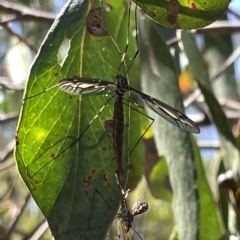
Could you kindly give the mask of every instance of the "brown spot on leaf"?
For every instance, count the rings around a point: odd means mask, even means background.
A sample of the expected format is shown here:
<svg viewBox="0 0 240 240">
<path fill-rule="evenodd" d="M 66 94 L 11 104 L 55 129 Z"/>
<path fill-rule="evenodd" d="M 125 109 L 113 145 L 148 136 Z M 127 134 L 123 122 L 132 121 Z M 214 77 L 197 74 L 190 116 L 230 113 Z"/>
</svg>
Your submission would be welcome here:
<svg viewBox="0 0 240 240">
<path fill-rule="evenodd" d="M 171 27 L 173 27 L 177 28 L 178 26 L 178 19 L 177 14 L 169 13 L 167 16 L 168 22 L 170 23 Z"/>
<path fill-rule="evenodd" d="M 167 4 L 166 6 L 168 11 L 169 10 L 171 12 L 176 13 L 180 13 L 181 7 L 178 1 L 176 0 L 170 0 Z"/>
<path fill-rule="evenodd" d="M 112 133 L 113 131 L 113 119 L 108 119 L 110 120 L 105 120 L 104 123 L 104 127 L 107 133 Z"/>
<path fill-rule="evenodd" d="M 20 144 L 19 139 L 17 133 L 18 135 L 18 131 L 17 130 L 15 134 L 15 138 L 16 146 L 18 146 Z"/>
<path fill-rule="evenodd" d="M 99 8 L 95 8 L 91 9 L 87 17 L 86 24 L 86 25 L 88 32 L 97 37 L 103 36 L 107 36 L 109 35 L 104 25 L 101 13 L 101 7 L 97 7 Z"/>
<path fill-rule="evenodd" d="M 103 175 L 103 179 L 106 183 L 107 182 L 108 185 L 111 189 L 111 186 L 106 174 Z"/>
<path fill-rule="evenodd" d="M 91 173 L 92 174 L 88 176 L 87 179 L 83 179 L 84 187 L 85 194 L 87 195 L 88 194 L 87 190 L 89 186 L 90 188 L 91 182 L 91 181 L 96 171 L 94 168 Z"/>
<path fill-rule="evenodd" d="M 197 9 L 198 8 L 196 3 L 192 3 L 191 5 L 192 9 Z"/>
</svg>

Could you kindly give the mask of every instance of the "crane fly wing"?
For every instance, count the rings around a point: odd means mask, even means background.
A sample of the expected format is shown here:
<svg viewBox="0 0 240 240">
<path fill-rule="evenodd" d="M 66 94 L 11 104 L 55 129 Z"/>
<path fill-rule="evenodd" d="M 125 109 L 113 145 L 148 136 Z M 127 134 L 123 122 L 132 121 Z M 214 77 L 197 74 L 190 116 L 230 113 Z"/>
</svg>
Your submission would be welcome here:
<svg viewBox="0 0 240 240">
<path fill-rule="evenodd" d="M 185 115 L 172 107 L 161 101 L 157 99 L 143 93 L 131 87 L 128 89 L 134 91 L 140 95 L 145 102 L 148 108 L 149 108 L 169 122 L 186 131 L 193 133 L 200 133 L 200 130 L 197 124 L 190 119 Z"/>
<path fill-rule="evenodd" d="M 83 78 L 78 77 L 74 76 L 74 77 L 62 79 L 58 84 L 59 88 L 63 91 L 67 92 L 74 95 L 97 95 L 111 93 L 113 92 L 113 88 L 115 85 L 115 83 L 97 79 Z"/>
</svg>

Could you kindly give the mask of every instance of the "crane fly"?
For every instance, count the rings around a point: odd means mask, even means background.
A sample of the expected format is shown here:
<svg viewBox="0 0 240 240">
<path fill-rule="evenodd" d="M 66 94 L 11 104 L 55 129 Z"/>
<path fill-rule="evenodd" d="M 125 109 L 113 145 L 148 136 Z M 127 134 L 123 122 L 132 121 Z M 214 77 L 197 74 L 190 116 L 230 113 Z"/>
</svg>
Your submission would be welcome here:
<svg viewBox="0 0 240 240">
<path fill-rule="evenodd" d="M 118 167 L 117 172 L 120 184 L 122 187 L 124 171 L 122 167 L 123 137 L 123 124 L 124 126 L 123 117 L 123 108 L 122 103 L 123 97 L 126 92 L 131 91 L 136 93 L 141 96 L 145 103 L 147 107 L 169 122 L 175 125 L 181 129 L 193 133 L 200 133 L 200 130 L 197 124 L 190 119 L 184 114 L 163 102 L 159 100 L 141 92 L 136 89 L 131 87 L 128 83 L 127 78 L 122 75 L 116 75 L 117 82 L 116 83 L 103 80 L 86 78 L 82 78 L 75 76 L 70 78 L 66 78 L 62 80 L 56 85 L 54 87 L 58 86 L 62 90 L 71 94 L 78 95 L 89 95 L 108 94 L 112 93 L 112 97 L 108 99 L 107 104 L 114 96 L 115 98 L 114 118 L 113 125 L 113 131 L 114 151 L 116 156 L 117 162 Z M 70 147 L 78 141 L 82 135 L 82 134 L 69 146 Z M 100 111 L 101 112 L 105 106 L 104 104 Z"/>
<path fill-rule="evenodd" d="M 169 122 L 183 130 L 193 133 L 200 133 L 200 130 L 197 124 L 185 115 L 179 111 L 167 104 L 134 88 L 129 85 L 126 75 L 130 68 L 134 60 L 138 54 L 138 49 L 136 52 L 125 74 L 125 75 L 119 73 L 124 61 L 128 47 L 128 39 L 127 42 L 116 77 L 116 81 L 112 82 L 105 80 L 82 77 L 76 76 L 64 78 L 54 85 L 48 88 L 42 92 L 33 96 L 26 98 L 28 99 L 42 94 L 58 86 L 63 91 L 75 95 L 85 95 L 89 96 L 96 95 L 106 95 L 110 94 L 112 95 L 101 108 L 99 111 L 89 123 L 87 127 L 80 134 L 69 146 L 60 153 L 54 156 L 53 159 L 55 159 L 66 151 L 76 143 L 83 135 L 94 121 L 100 114 L 113 97 L 115 101 L 113 128 L 114 149 L 115 155 L 117 155 L 118 172 L 120 184 L 122 184 L 123 171 L 121 162 L 122 160 L 122 156 L 123 134 L 123 106 L 122 108 L 124 94 L 128 92 L 133 92 L 140 96 L 148 108 Z M 129 27 L 129 21 L 128 23 L 128 29 Z"/>
<path fill-rule="evenodd" d="M 197 124 L 185 115 L 179 111 L 165 103 L 138 90 L 134 88 L 129 85 L 127 79 L 122 75 L 116 75 L 117 82 L 116 83 L 103 80 L 78 77 L 76 76 L 63 79 L 56 85 L 52 87 L 58 86 L 62 90 L 71 94 L 76 95 L 91 95 L 106 94 L 113 93 L 118 96 L 123 96 L 126 92 L 131 91 L 136 93 L 142 98 L 145 103 L 147 107 L 169 122 L 183 130 L 187 131 L 191 133 L 195 133 L 197 134 L 201 132 Z"/>
<path fill-rule="evenodd" d="M 59 87 L 63 91 L 75 95 L 86 95 L 90 96 L 95 95 L 100 95 L 111 94 L 111 96 L 101 108 L 98 113 L 89 123 L 85 130 L 78 135 L 77 138 L 62 151 L 56 155 L 52 155 L 52 159 L 55 159 L 66 151 L 80 139 L 92 123 L 100 114 L 111 99 L 115 98 L 114 124 L 113 126 L 114 151 L 117 158 L 117 177 L 119 182 L 119 186 L 121 197 L 121 207 L 117 217 L 122 220 L 126 232 L 128 232 L 131 226 L 134 216 L 143 212 L 143 208 L 147 210 L 146 203 L 141 201 L 136 204 L 132 214 L 129 210 L 126 202 L 127 192 L 121 192 L 124 172 L 122 166 L 122 162 L 123 128 L 123 115 L 122 104 L 125 93 L 130 92 L 134 92 L 142 98 L 148 108 L 149 108 L 169 122 L 184 130 L 194 133 L 199 133 L 200 131 L 199 127 L 189 118 L 177 110 L 157 99 L 143 93 L 132 87 L 128 84 L 127 77 L 118 71 L 116 78 L 116 82 L 112 82 L 95 78 L 85 78 L 77 76 L 69 77 L 63 79 L 58 83 L 42 92 L 41 94 L 55 87 Z M 51 162 L 48 162 L 36 171 L 31 177 L 32 178 L 46 166 Z M 124 60 L 127 49 L 127 45 L 126 47 L 119 68 L 120 69 Z M 137 51 L 133 59 L 134 60 L 137 55 L 138 51 Z M 130 66 L 126 72 L 127 75 Z M 40 94 L 32 96 L 33 97 Z"/>
<path fill-rule="evenodd" d="M 122 188 L 123 184 L 123 179 L 124 171 L 122 166 L 123 144 L 124 122 L 123 104 L 124 94 L 130 91 L 134 92 L 140 96 L 144 101 L 146 106 L 154 112 L 169 122 L 183 130 L 193 133 L 201 133 L 198 125 L 182 113 L 169 105 L 132 87 L 128 83 L 127 78 L 123 75 L 119 73 L 125 59 L 128 47 L 128 43 L 130 20 L 130 4 L 128 16 L 129 20 L 128 23 L 127 42 L 120 64 L 116 78 L 116 82 L 112 82 L 104 80 L 88 78 L 84 78 L 76 76 L 70 77 L 63 79 L 57 84 L 46 90 L 49 90 L 55 87 L 59 87 L 63 91 L 75 95 L 91 95 L 110 94 L 112 95 L 107 101 L 105 105 L 101 108 L 99 112 L 89 124 L 90 125 L 99 115 L 103 110 L 107 103 L 113 98 L 115 99 L 114 106 L 113 129 L 113 147 L 116 157 L 118 167 L 116 172 L 118 177 L 119 184 Z M 137 50 L 126 72 L 125 76 L 130 68 L 134 60 L 138 54 L 138 50 Z M 80 139 L 83 133 L 69 146 L 70 147 L 74 144 Z M 136 9 L 135 12 L 136 15 Z"/>
<path fill-rule="evenodd" d="M 129 210 L 127 202 L 127 199 L 130 189 L 126 190 L 128 191 L 124 191 L 121 184 L 119 180 L 120 180 L 118 170 L 116 173 L 116 180 L 119 187 L 120 193 L 120 209 L 117 215 L 118 221 L 118 236 L 120 240 L 120 234 L 119 219 L 123 219 L 121 220 L 121 224 L 123 231 L 124 234 L 129 232 L 130 228 L 132 228 L 134 232 L 138 235 L 140 239 L 142 239 L 140 235 L 133 229 L 132 224 L 133 221 L 135 216 L 143 213 L 147 211 L 148 209 L 148 203 L 144 200 L 139 200 L 135 202 L 132 208 L 133 211 L 131 213 Z"/>
<path fill-rule="evenodd" d="M 119 211 L 116 217 L 118 218 L 118 236 L 120 240 L 120 229 L 119 222 L 121 221 L 122 228 L 123 230 L 123 234 L 128 233 L 131 228 L 132 228 L 135 233 L 137 234 L 140 239 L 142 239 L 140 235 L 136 232 L 132 226 L 132 222 L 133 222 L 135 216 L 143 213 L 147 211 L 148 209 L 148 203 L 144 200 L 139 200 L 135 202 L 132 208 L 132 212 L 129 210 L 127 202 L 127 197 L 129 193 L 129 188 L 126 192 L 122 191 L 122 196 L 123 202 L 121 202 L 121 206 Z"/>
</svg>

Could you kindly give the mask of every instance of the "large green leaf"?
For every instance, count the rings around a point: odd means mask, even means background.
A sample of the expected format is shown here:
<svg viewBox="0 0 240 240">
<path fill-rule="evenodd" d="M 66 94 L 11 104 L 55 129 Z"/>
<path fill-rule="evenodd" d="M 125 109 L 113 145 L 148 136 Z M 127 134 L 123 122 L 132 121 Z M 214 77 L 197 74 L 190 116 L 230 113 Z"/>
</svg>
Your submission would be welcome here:
<svg viewBox="0 0 240 240">
<path fill-rule="evenodd" d="M 225 12 L 230 2 L 229 0 L 213 0 L 209 1 L 205 0 L 190 1 L 186 0 L 164 0 L 160 1 L 156 0 L 149 1 L 145 0 L 134 0 L 137 4 L 149 17 L 163 25 L 165 25 L 169 27 L 185 29 L 200 28 L 210 24 L 220 18 Z"/>
<path fill-rule="evenodd" d="M 119 192 L 115 177 L 116 165 L 112 148 L 112 138 L 104 124 L 106 120 L 113 119 L 113 101 L 108 104 L 86 131 L 86 127 L 106 102 L 109 96 L 72 96 L 54 87 L 41 95 L 33 97 L 24 101 L 17 131 L 17 145 L 15 154 L 20 174 L 29 189 L 35 200 L 47 219 L 53 235 L 57 239 L 102 239 L 106 234 L 109 224 L 116 214 L 119 204 Z M 86 28 L 86 18 L 89 10 L 100 6 L 98 0 L 91 3 L 87 1 L 69 1 L 54 23 L 45 40 L 32 67 L 25 94 L 25 98 L 35 95 L 56 84 L 60 79 L 74 75 L 111 81 L 115 81 L 115 79 L 121 58 L 112 39 L 108 36 L 97 37 L 90 34 Z M 64 63 L 60 65 L 58 53 L 63 40 L 69 41 L 70 46 Z M 124 155 L 125 183 L 127 174 L 128 147 L 128 130 L 126 125 L 124 139 Z M 128 122 L 128 114 L 125 110 L 125 121 Z M 78 138 L 83 131 L 85 131 L 79 141 Z M 111 21 L 110 15 L 107 21 Z"/>
<path fill-rule="evenodd" d="M 177 225 L 179 239 L 190 239 L 188 240 L 198 239 L 199 233 L 199 204 L 196 173 L 196 164 L 194 160 L 194 155 L 189 133 L 179 129 L 163 119 L 152 114 L 149 110 L 148 114 L 156 119 L 153 125 L 154 137 L 159 156 L 164 156 L 167 161 L 171 185 L 173 190 L 174 200 L 174 208 L 175 218 Z M 151 93 L 151 95 L 182 111 L 183 111 L 182 97 L 179 88 L 177 75 L 172 57 L 166 44 L 159 35 L 156 26 L 149 18 L 138 17 L 140 54 L 140 61 L 142 86 L 145 93 Z"/>
</svg>

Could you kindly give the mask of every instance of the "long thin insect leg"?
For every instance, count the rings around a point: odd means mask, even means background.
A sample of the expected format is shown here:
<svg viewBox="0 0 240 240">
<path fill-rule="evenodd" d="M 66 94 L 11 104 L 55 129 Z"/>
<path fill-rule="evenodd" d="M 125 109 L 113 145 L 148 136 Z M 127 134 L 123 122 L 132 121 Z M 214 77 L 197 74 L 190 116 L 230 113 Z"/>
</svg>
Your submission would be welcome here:
<svg viewBox="0 0 240 240">
<path fill-rule="evenodd" d="M 47 92 L 48 91 L 58 86 L 58 84 L 56 84 L 52 86 L 47 88 L 41 92 L 37 94 L 24 98 L 23 97 L 23 101 L 33 98 Z M 60 71 L 61 67 L 59 67 L 59 70 L 58 68 L 57 72 Z"/>
<path fill-rule="evenodd" d="M 77 142 L 78 142 L 83 135 L 88 129 L 91 125 L 100 115 L 106 106 L 113 97 L 113 96 L 109 98 L 106 102 L 101 108 L 99 111 L 93 118 L 89 123 L 88 125 L 79 136 L 75 141 L 68 146 L 68 147 L 55 157 L 56 158 L 63 154 L 65 152 L 70 148 Z"/>
<path fill-rule="evenodd" d="M 80 140 L 83 135 L 88 129 L 90 126 L 99 116 L 104 109 L 105 107 L 113 97 L 113 96 L 109 98 L 106 102 L 101 108 L 99 111 L 89 123 L 88 125 L 78 137 L 75 141 L 74 141 L 65 149 L 60 153 L 58 155 L 54 156 L 52 161 L 50 161 L 45 164 L 33 174 L 28 182 L 32 182 L 31 181 L 34 177 L 35 176 L 44 168 L 57 158 L 67 151 L 70 148 L 77 142 Z M 60 141 L 64 141 L 66 139 L 62 139 L 56 142 L 59 143 Z M 36 161 L 38 159 L 37 157 Z"/>
<path fill-rule="evenodd" d="M 88 230 L 90 226 L 90 225 L 93 212 L 95 200 L 95 194 L 98 193 L 99 195 L 110 209 L 112 208 L 110 205 L 102 195 L 96 188 L 94 191 L 94 195 L 92 203 L 90 215 L 88 225 Z M 99 227 L 100 228 L 103 226 Z"/>
<path fill-rule="evenodd" d="M 136 38 L 135 38 L 136 40 L 137 50 L 134 55 L 133 58 L 132 58 L 130 63 L 128 67 L 125 75 L 127 74 L 131 67 L 139 52 L 138 43 L 138 39 L 137 24 L 137 4 L 135 4 L 135 26 Z M 128 37 L 129 35 L 129 25 L 128 27 Z M 128 14 L 130 15 L 130 13 Z M 130 18 L 130 16 L 128 17 Z M 130 24 L 130 21 L 129 22 Z"/>
<path fill-rule="evenodd" d="M 113 208 L 112 207 L 103 196 L 97 189 L 94 189 L 93 200 L 92 200 L 90 213 L 88 221 L 87 228 L 79 228 L 58 234 L 59 239 L 61 239 L 61 236 L 65 235 L 65 238 L 63 239 L 66 239 L 66 235 L 67 235 L 72 232 L 80 231 L 83 232 L 79 238 L 78 240 L 89 239 L 87 235 L 86 235 L 88 231 L 97 231 L 105 227 L 111 223 L 116 217 L 110 221 L 105 224 L 95 228 L 91 228 L 91 222 L 94 216 L 94 212 L 95 206 L 97 199 L 97 194 L 99 195 L 106 205 L 112 212 L 113 210 Z"/>
<path fill-rule="evenodd" d="M 119 73 L 123 64 L 124 64 L 124 62 L 126 55 L 129 45 L 129 34 L 130 24 L 131 8 L 131 2 L 130 0 L 128 11 L 128 20 L 127 33 L 127 37 L 126 42 L 125 49 L 122 55 L 122 56 L 118 70 L 117 75 L 119 75 Z"/>
<path fill-rule="evenodd" d="M 140 111 L 132 106 L 129 105 L 125 102 L 123 102 L 123 104 L 129 107 L 133 110 L 150 119 L 151 122 L 145 130 L 138 140 L 134 145 L 129 154 L 129 156 L 130 156 L 139 143 L 143 138 L 146 133 L 150 128 L 154 122 L 155 120 L 155 119 L 144 113 Z M 143 109 L 145 108 L 140 105 L 134 102 L 124 99 L 124 100 L 129 102 L 134 105 Z"/>
</svg>

